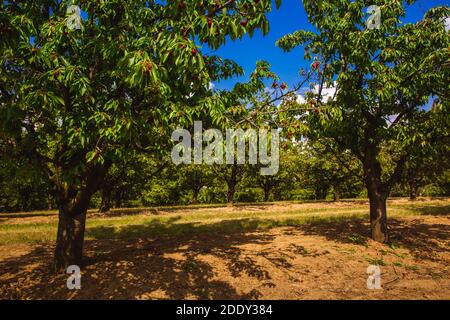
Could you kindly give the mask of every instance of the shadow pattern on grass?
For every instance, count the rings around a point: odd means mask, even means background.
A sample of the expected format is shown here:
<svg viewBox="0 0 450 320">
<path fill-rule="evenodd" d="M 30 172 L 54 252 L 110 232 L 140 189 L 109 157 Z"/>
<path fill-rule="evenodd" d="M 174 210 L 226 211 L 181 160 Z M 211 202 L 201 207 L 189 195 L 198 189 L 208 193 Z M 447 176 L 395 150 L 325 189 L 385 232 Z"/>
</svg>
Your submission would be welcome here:
<svg viewBox="0 0 450 320">
<path fill-rule="evenodd" d="M 0 262 L 3 277 L 0 281 L 0 299 L 40 298 L 49 299 L 133 299 L 137 298 L 150 299 L 157 298 L 180 299 L 257 299 L 261 297 L 261 292 L 254 288 L 249 288 L 246 292 L 238 291 L 234 284 L 217 278 L 214 268 L 205 256 L 218 260 L 232 277 L 237 278 L 244 275 L 268 286 L 274 287 L 271 274 L 259 263 L 257 257 L 244 254 L 239 246 L 251 244 L 268 244 L 274 241 L 274 236 L 260 229 L 286 226 L 286 232 L 324 237 L 328 240 L 340 243 L 355 243 L 355 239 L 369 239 L 368 217 L 354 216 L 356 217 L 331 217 L 285 220 L 281 221 L 258 219 L 227 220 L 209 224 L 189 223 L 180 223 L 180 217 L 175 217 L 163 222 L 155 220 L 142 225 L 129 225 L 118 228 L 110 227 L 94 227 L 87 230 L 87 236 L 95 240 L 86 241 L 86 254 L 82 282 L 82 290 L 75 292 L 67 290 L 66 285 L 67 275 L 52 275 L 49 270 L 53 247 L 49 245 L 34 246 L 30 252 L 14 258 L 10 258 Z M 393 241 L 398 245 L 409 249 L 417 258 L 433 260 L 438 259 L 439 252 L 448 252 L 448 241 L 450 237 L 450 229 L 448 225 L 434 224 L 422 224 L 419 219 L 408 223 L 400 219 L 390 219 L 389 224 Z M 277 256 L 265 256 L 263 251 L 260 256 L 268 258 L 277 268 L 288 271 L 291 265 Z M 442 215 L 442 211 L 437 212 L 428 209 L 421 209 L 423 214 Z M 302 256 L 308 253 L 301 248 L 297 248 Z"/>
</svg>

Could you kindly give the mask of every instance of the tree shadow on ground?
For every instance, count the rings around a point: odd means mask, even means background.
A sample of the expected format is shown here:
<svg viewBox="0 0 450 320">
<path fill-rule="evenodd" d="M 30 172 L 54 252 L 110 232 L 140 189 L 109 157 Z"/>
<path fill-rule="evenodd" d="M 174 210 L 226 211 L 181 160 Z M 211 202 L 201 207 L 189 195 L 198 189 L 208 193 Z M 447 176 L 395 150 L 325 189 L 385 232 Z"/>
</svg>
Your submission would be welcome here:
<svg viewBox="0 0 450 320">
<path fill-rule="evenodd" d="M 393 247 L 402 247 L 406 248 L 418 259 L 425 259 L 434 261 L 439 260 L 439 253 L 450 252 L 448 245 L 450 237 L 450 226 L 446 224 L 438 224 L 422 223 L 420 219 L 410 221 L 394 218 L 389 219 L 388 223 L 389 227 L 390 242 L 387 244 Z M 302 231 L 307 235 L 314 235 L 323 236 L 328 240 L 340 243 L 367 245 L 370 238 L 370 227 L 368 219 L 354 219 L 345 221 L 326 223 L 312 223 L 301 227 Z"/>
<path fill-rule="evenodd" d="M 53 275 L 49 272 L 53 246 L 49 245 L 37 245 L 28 253 L 1 261 L 0 266 L 3 275 L 0 281 L 0 298 L 7 299 L 27 298 L 64 299 L 133 299 L 137 298 L 150 299 L 160 298 L 175 299 L 258 299 L 262 293 L 248 286 L 245 292 L 237 290 L 232 280 L 225 280 L 217 274 L 218 268 L 235 279 L 243 276 L 259 282 L 271 283 L 271 274 L 259 263 L 257 255 L 253 256 L 244 253 L 240 246 L 256 244 L 260 245 L 271 244 L 275 239 L 274 235 L 260 230 L 261 226 L 267 227 L 290 226 L 284 232 L 292 232 L 298 235 L 309 235 L 325 237 L 329 241 L 355 244 L 355 239 L 363 243 L 367 242 L 369 234 L 368 218 L 339 219 L 335 221 L 315 221 L 301 224 L 297 221 L 283 222 L 254 219 L 228 220 L 203 225 L 198 223 L 179 223 L 179 217 L 174 217 L 168 221 L 163 222 L 155 220 L 142 225 L 130 225 L 119 228 L 107 227 L 95 227 L 87 230 L 88 237 L 95 240 L 86 241 L 86 254 L 82 282 L 82 291 L 69 291 L 66 287 L 67 274 Z M 419 216 L 417 220 L 390 219 L 389 223 L 392 237 L 395 244 L 409 249 L 417 258 L 433 260 L 439 252 L 449 252 L 446 244 L 450 238 L 450 226 L 442 224 L 421 223 Z M 290 269 L 288 263 L 276 267 Z"/>
<path fill-rule="evenodd" d="M 87 241 L 85 247 L 86 257 L 84 263 L 82 282 L 82 290 L 76 292 L 66 289 L 67 274 L 54 275 L 50 273 L 50 263 L 52 255 L 52 245 L 37 245 L 31 252 L 0 262 L 0 269 L 5 277 L 0 280 L 0 297 L 4 299 L 30 298 L 59 299 L 133 299 L 138 298 L 151 299 L 158 298 L 181 299 L 257 299 L 262 295 L 256 289 L 250 289 L 246 292 L 238 292 L 233 285 L 217 277 L 211 263 L 211 259 L 221 259 L 228 273 L 235 277 L 243 275 L 260 280 L 270 280 L 270 275 L 261 268 L 253 258 L 242 255 L 237 245 L 269 243 L 273 240 L 273 236 L 240 232 L 236 233 L 218 233 L 213 235 L 200 232 L 196 234 L 180 234 L 176 236 L 154 235 L 154 230 L 158 230 L 163 234 L 163 227 L 156 222 L 145 226 L 130 226 L 116 231 L 109 228 L 94 228 L 88 232 L 92 235 L 101 235 L 102 240 Z M 151 236 L 144 239 L 134 237 L 150 231 Z M 167 224 L 166 228 L 177 228 L 173 222 Z"/>
</svg>

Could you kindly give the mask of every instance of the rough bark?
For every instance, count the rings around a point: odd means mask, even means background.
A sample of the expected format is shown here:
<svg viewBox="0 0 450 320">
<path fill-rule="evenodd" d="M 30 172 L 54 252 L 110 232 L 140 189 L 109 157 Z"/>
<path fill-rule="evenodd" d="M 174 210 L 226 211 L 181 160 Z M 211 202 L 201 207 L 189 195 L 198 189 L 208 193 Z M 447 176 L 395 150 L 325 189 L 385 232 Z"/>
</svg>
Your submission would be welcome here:
<svg viewBox="0 0 450 320">
<path fill-rule="evenodd" d="M 370 209 L 371 236 L 373 240 L 383 243 L 385 243 L 389 241 L 388 227 L 387 223 L 386 196 L 377 191 L 373 191 L 369 191 Z"/>
<path fill-rule="evenodd" d="M 83 248 L 86 216 L 86 209 L 79 213 L 71 212 L 61 208 L 59 212 L 59 217 L 57 237 L 56 246 L 54 256 L 54 271 L 56 272 L 65 270 L 69 265 L 77 265 L 81 267 L 82 263 Z"/>
<path fill-rule="evenodd" d="M 63 183 L 57 183 L 58 190 L 59 216 L 57 237 L 54 255 L 53 268 L 53 272 L 61 272 L 66 270 L 68 266 L 73 265 L 82 266 L 83 246 L 85 229 L 86 215 L 90 200 L 92 196 L 99 188 L 109 167 L 109 163 L 104 165 L 99 165 L 90 170 L 86 173 L 85 182 L 81 188 Z"/>
<path fill-rule="evenodd" d="M 363 165 L 365 177 L 365 182 L 368 193 L 370 204 L 370 215 L 371 235 L 373 240 L 383 243 L 389 242 L 387 219 L 386 203 L 388 192 L 382 181 L 381 176 L 382 172 L 380 163 L 377 158 L 378 154 L 378 149 L 375 145 L 368 143 L 366 146 L 364 163 Z"/>
</svg>

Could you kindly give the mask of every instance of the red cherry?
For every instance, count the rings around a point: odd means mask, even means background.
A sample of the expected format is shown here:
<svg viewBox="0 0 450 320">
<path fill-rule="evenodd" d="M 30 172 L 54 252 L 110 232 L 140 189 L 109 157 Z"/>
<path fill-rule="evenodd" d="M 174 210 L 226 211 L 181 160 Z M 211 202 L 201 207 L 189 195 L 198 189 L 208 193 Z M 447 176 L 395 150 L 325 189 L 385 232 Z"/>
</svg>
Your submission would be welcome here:
<svg viewBox="0 0 450 320">
<path fill-rule="evenodd" d="M 248 21 L 246 20 L 242 20 L 240 23 L 241 26 L 246 27 L 248 23 Z"/>
<path fill-rule="evenodd" d="M 314 61 L 312 65 L 312 69 L 315 70 L 319 68 L 320 66 L 320 62 L 316 61 Z"/>
<path fill-rule="evenodd" d="M 273 82 L 272 87 L 273 88 L 277 88 L 278 86 L 279 85 L 275 82 Z"/>
<path fill-rule="evenodd" d="M 213 23 L 213 20 L 210 18 L 208 18 L 207 21 L 208 27 L 211 27 Z"/>
<path fill-rule="evenodd" d="M 196 49 L 192 49 L 191 52 L 193 55 L 196 55 L 198 51 Z"/>
<path fill-rule="evenodd" d="M 287 85 L 284 83 L 282 83 L 280 87 L 283 91 L 284 90 L 287 88 Z"/>
</svg>

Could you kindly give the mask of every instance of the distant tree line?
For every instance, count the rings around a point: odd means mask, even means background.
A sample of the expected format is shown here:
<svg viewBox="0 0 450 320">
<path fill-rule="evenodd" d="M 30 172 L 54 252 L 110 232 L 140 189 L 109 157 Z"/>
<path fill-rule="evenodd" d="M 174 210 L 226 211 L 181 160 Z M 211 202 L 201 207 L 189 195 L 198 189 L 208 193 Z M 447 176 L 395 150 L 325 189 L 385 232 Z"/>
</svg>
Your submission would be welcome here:
<svg viewBox="0 0 450 320">
<path fill-rule="evenodd" d="M 281 150 L 279 174 L 272 176 L 261 176 L 258 166 L 246 165 L 182 165 L 176 166 L 168 159 L 155 159 L 145 155 L 133 154 L 125 161 L 113 165 L 107 175 L 99 191 L 95 193 L 90 203 L 90 208 L 106 213 L 113 208 L 180 205 L 195 204 L 225 204 L 274 201 L 329 200 L 337 201 L 350 198 L 367 198 L 360 163 L 347 152 L 334 153 L 318 143 L 314 144 L 304 142 L 290 145 L 287 149 Z M 0 161 L 0 212 L 10 212 L 57 209 L 55 200 L 51 194 L 50 183 L 43 174 L 33 167 L 28 159 L 14 157 L 2 157 Z M 425 157 L 420 160 L 412 159 L 407 163 L 405 172 L 401 180 L 392 190 L 391 196 L 400 197 L 410 197 L 413 201 L 419 196 L 450 196 L 450 168 L 446 161 L 448 154 L 437 154 L 433 157 Z M 389 165 L 389 153 L 386 149 L 381 160 Z"/>
</svg>

